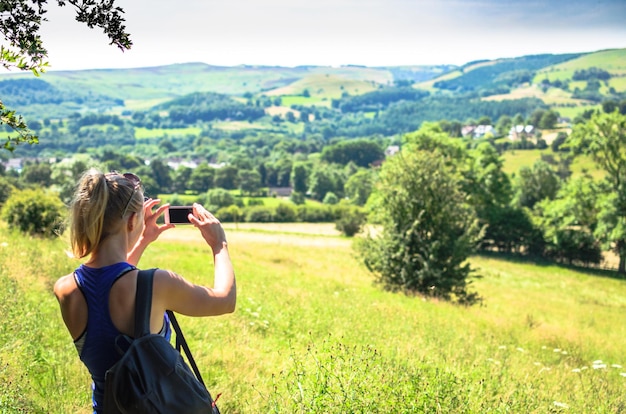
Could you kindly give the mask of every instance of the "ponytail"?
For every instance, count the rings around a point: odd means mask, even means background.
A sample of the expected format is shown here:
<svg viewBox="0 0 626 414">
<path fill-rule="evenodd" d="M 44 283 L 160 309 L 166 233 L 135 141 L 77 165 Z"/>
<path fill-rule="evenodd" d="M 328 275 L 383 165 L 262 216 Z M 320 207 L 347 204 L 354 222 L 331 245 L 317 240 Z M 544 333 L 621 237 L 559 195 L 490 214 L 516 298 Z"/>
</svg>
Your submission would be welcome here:
<svg viewBox="0 0 626 414">
<path fill-rule="evenodd" d="M 106 174 L 91 168 L 83 174 L 78 184 L 70 210 L 70 239 L 72 255 L 77 258 L 82 258 L 96 251 L 101 241 L 118 230 L 123 221 L 120 215 L 125 203 L 134 195 L 134 188 L 123 176 L 116 174 Z"/>
</svg>

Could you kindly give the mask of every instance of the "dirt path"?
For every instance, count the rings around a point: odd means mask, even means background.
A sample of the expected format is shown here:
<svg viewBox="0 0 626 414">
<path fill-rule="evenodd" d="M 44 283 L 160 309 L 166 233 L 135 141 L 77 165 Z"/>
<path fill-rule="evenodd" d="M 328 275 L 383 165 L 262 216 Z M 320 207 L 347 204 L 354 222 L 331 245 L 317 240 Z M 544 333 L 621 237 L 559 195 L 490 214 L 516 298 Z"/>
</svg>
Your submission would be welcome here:
<svg viewBox="0 0 626 414">
<path fill-rule="evenodd" d="M 348 246 L 352 243 L 352 239 L 341 237 L 339 232 L 335 229 L 333 223 L 249 223 L 233 224 L 227 223 L 223 225 L 229 242 L 236 243 L 254 242 L 261 243 L 282 244 L 303 246 L 332 247 Z M 200 240 L 198 231 L 193 227 L 180 225 L 174 229 L 169 230 L 162 234 L 160 240 L 188 241 Z"/>
</svg>

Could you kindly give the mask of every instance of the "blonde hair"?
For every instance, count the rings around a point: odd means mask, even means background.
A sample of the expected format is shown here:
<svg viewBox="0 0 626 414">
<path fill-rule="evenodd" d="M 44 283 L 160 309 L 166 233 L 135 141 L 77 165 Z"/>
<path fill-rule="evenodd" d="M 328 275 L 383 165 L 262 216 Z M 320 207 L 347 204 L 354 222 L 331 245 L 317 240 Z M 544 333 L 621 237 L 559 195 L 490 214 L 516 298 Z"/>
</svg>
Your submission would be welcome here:
<svg viewBox="0 0 626 414">
<path fill-rule="evenodd" d="M 138 212 L 143 208 L 143 193 L 141 188 L 135 188 L 135 184 L 120 174 L 116 173 L 105 174 L 95 169 L 90 169 L 83 174 L 78 184 L 70 209 L 70 234 L 71 250 L 74 257 L 82 258 L 97 250 L 102 240 L 118 231 L 123 222 L 122 214 L 128 202 L 127 213 Z"/>
</svg>

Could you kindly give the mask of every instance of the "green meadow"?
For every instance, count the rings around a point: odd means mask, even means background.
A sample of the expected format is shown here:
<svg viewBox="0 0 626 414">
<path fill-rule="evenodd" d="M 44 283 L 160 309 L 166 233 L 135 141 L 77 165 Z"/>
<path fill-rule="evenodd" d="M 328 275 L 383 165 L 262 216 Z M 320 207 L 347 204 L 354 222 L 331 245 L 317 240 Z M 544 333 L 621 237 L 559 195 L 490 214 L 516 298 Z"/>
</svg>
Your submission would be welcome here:
<svg viewBox="0 0 626 414">
<path fill-rule="evenodd" d="M 354 255 L 350 239 L 339 236 L 332 224 L 254 225 L 226 226 L 230 250 L 237 274 L 238 300 L 236 313 L 212 318 L 179 318 L 207 384 L 224 413 L 614 413 L 626 411 L 626 319 L 626 280 L 613 278 L 614 274 L 583 271 L 542 263 L 533 263 L 479 255 L 469 260 L 479 276 L 471 286 L 484 298 L 481 305 L 467 307 L 382 291 Z M 70 272 L 79 263 L 65 256 L 66 241 L 34 239 L 14 234 L 0 223 L 0 375 L 0 413 L 90 413 L 90 380 L 65 330 L 51 288 L 57 277 Z M 173 269 L 194 282 L 212 284 L 212 263 L 209 251 L 194 228 L 181 226 L 163 234 L 146 252 L 139 266 Z"/>
</svg>

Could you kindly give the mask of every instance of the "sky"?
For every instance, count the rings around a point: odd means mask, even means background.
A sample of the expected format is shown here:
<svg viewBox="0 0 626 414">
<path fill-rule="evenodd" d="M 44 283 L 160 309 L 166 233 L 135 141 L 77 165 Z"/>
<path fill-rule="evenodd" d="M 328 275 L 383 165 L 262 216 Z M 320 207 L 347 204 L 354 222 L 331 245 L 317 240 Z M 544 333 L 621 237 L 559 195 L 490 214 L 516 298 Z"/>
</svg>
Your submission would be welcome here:
<svg viewBox="0 0 626 414">
<path fill-rule="evenodd" d="M 116 0 L 115 4 L 125 10 L 126 27 L 133 42 L 131 50 L 123 52 L 111 44 L 99 28 L 90 29 L 75 20 L 72 6 L 58 7 L 56 0 L 49 0 L 47 22 L 42 23 L 41 34 L 51 70 L 70 70 L 144 67 L 193 62 L 224 66 L 250 65 L 288 66 L 309 65 L 332 66 L 350 65 L 383 66 L 462 64 L 476 60 L 515 57 L 532 54 L 588 52 L 616 48 L 626 48 L 626 0 L 306 0 Z"/>
</svg>

